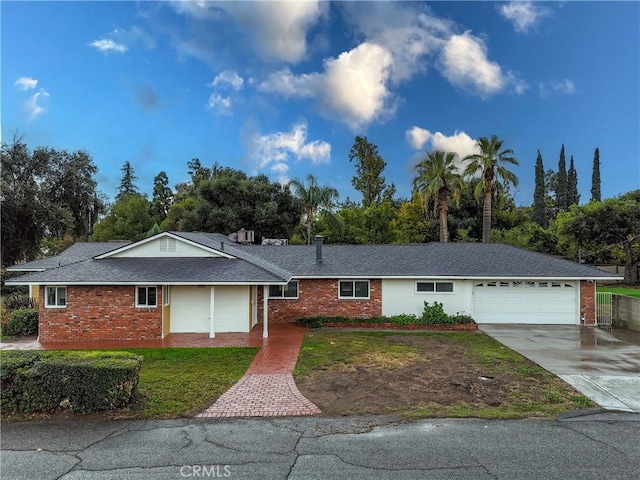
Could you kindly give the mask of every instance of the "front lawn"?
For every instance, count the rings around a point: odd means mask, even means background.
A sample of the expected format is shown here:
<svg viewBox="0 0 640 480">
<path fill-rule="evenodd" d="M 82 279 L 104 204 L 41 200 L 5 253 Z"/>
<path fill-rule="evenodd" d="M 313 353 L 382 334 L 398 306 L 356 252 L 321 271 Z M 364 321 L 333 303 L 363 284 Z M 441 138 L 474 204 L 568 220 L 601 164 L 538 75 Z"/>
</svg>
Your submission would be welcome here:
<svg viewBox="0 0 640 480">
<path fill-rule="evenodd" d="M 398 413 L 408 417 L 466 417 L 499 418 L 548 417 L 562 412 L 594 406 L 591 401 L 558 378 L 520 355 L 480 332 L 450 333 L 342 332 L 310 332 L 305 337 L 294 373 L 299 390 L 327 415 L 375 414 Z"/>
<path fill-rule="evenodd" d="M 640 298 L 640 286 L 632 287 L 634 286 L 620 287 L 597 286 L 597 292 L 609 292 L 615 294 L 623 295 Z"/>
<path fill-rule="evenodd" d="M 226 348 L 183 348 L 129 349 L 125 350 L 144 357 L 142 365 L 137 393 L 133 403 L 129 409 L 117 413 L 119 418 L 172 418 L 193 416 L 213 404 L 218 397 L 238 381 L 245 373 L 259 349 L 258 348 L 228 347 Z"/>
</svg>

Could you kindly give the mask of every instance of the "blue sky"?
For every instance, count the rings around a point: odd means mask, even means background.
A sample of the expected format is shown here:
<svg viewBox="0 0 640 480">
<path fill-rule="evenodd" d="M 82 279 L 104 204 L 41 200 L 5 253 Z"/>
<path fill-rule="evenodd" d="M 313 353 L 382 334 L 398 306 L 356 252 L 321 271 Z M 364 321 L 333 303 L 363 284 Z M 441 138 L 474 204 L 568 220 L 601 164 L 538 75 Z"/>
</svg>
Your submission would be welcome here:
<svg viewBox="0 0 640 480">
<path fill-rule="evenodd" d="M 387 162 L 386 177 L 397 184 L 399 197 L 409 197 L 415 162 L 429 149 L 451 150 L 463 155 L 473 152 L 476 137 L 497 134 L 521 161 L 515 171 L 522 183 L 515 192 L 516 203 L 527 205 L 532 202 L 534 165 L 538 148 L 547 167 L 556 169 L 561 143 L 575 159 L 582 199 L 588 201 L 594 148 L 600 148 L 603 197 L 613 196 L 640 187 L 640 4 L 636 2 L 378 2 L 372 3 L 286 2 L 17 2 L 1 2 L 2 139 L 7 142 L 17 130 L 29 145 L 89 151 L 99 168 L 99 189 L 113 198 L 123 162 L 129 160 L 135 169 L 141 191 L 151 193 L 153 176 L 165 169 L 172 185 L 186 180 L 187 162 L 197 156 L 206 167 L 218 163 L 282 180 L 311 174 L 339 189 L 342 198 L 360 199 L 350 184 L 356 167 L 347 160 L 355 135 L 366 135 Z"/>
</svg>

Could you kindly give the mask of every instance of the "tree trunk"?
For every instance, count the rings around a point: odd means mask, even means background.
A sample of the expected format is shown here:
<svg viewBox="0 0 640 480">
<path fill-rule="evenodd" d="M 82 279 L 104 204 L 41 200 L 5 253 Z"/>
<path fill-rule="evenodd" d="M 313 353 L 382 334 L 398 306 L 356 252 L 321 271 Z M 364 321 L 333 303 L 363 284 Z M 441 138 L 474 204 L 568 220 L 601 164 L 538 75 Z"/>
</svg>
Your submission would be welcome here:
<svg viewBox="0 0 640 480">
<path fill-rule="evenodd" d="M 638 282 L 638 260 L 634 261 L 633 256 L 632 246 L 632 242 L 629 238 L 623 242 L 623 247 L 625 254 L 625 268 L 624 283 L 629 284 L 634 284 Z"/>
<path fill-rule="evenodd" d="M 485 192 L 484 198 L 483 211 L 483 220 L 482 239 L 483 243 L 491 243 L 491 237 L 492 203 L 492 191 L 489 187 Z"/>
<path fill-rule="evenodd" d="M 307 232 L 307 245 L 311 245 L 311 222 L 308 217 L 306 226 Z"/>
<path fill-rule="evenodd" d="M 446 198 L 439 201 L 440 213 L 440 223 L 439 242 L 445 243 L 449 241 L 448 222 L 448 206 Z"/>
</svg>

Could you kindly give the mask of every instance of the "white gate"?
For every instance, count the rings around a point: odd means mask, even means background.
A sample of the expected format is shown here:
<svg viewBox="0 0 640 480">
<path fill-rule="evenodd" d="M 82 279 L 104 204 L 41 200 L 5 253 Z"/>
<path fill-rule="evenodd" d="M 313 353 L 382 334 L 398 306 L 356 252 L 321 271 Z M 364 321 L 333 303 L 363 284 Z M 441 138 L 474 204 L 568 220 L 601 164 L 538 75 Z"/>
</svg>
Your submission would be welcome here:
<svg viewBox="0 0 640 480">
<path fill-rule="evenodd" d="M 612 326 L 612 293 L 608 292 L 596 292 L 596 319 L 598 325 L 607 326 Z"/>
</svg>

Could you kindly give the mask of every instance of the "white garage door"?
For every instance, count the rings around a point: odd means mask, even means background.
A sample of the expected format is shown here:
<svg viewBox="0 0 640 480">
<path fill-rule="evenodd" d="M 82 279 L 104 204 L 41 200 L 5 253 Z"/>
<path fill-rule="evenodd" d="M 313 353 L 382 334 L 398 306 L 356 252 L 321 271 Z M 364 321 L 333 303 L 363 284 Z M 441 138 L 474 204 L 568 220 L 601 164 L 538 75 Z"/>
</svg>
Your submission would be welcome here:
<svg viewBox="0 0 640 480">
<path fill-rule="evenodd" d="M 210 330 L 210 301 L 211 291 L 210 287 L 184 286 L 172 286 L 171 291 L 170 320 L 170 333 L 208 333 Z"/>
<path fill-rule="evenodd" d="M 577 305 L 578 288 L 576 282 L 558 281 L 526 281 L 475 281 L 473 289 L 473 317 L 477 323 L 552 324 L 578 324 Z"/>
</svg>

